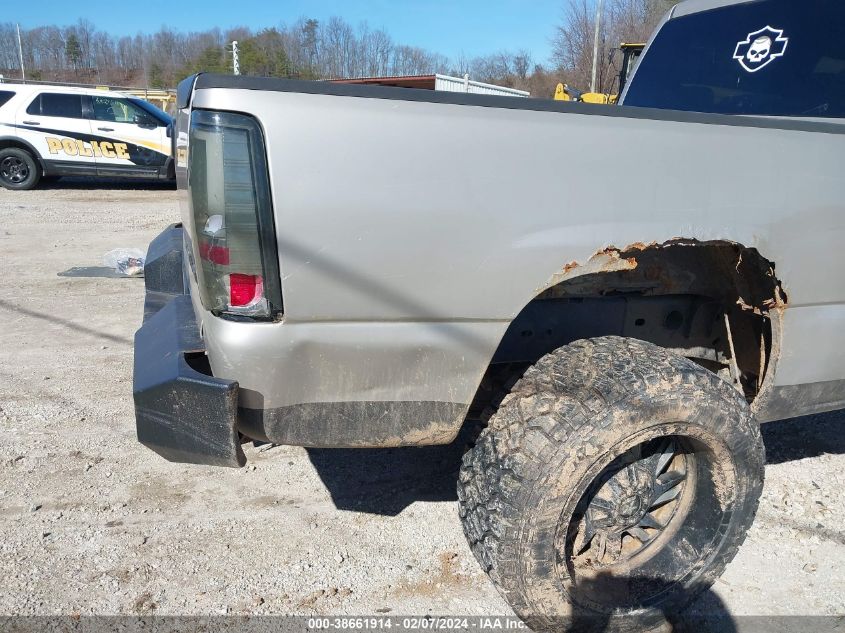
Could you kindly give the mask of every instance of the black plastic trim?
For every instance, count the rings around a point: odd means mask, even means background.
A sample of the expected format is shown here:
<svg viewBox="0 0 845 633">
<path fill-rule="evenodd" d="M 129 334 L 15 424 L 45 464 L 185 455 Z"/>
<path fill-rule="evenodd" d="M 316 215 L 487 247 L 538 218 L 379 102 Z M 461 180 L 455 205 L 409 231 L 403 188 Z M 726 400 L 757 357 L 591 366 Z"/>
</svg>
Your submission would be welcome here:
<svg viewBox="0 0 845 633">
<path fill-rule="evenodd" d="M 176 177 L 175 170 L 175 161 L 172 156 L 169 156 L 166 161 L 163 169 L 159 176 L 175 182 Z"/>
<path fill-rule="evenodd" d="M 92 177 L 101 176 L 105 177 L 145 179 L 149 180 L 166 179 L 165 170 L 161 168 L 137 168 L 126 166 L 116 166 L 112 168 L 105 168 L 92 164 L 72 161 L 52 160 L 39 160 L 46 176 L 67 176 Z"/>
<path fill-rule="evenodd" d="M 345 84 L 315 81 L 213 74 L 199 74 L 193 86 L 194 90 L 217 88 L 254 90 L 366 98 L 498 108 L 503 109 L 580 114 L 596 116 L 667 121 L 716 125 L 805 131 L 822 133 L 845 134 L 845 125 L 841 123 L 811 121 L 782 117 L 760 117 L 703 113 L 619 105 L 611 107 L 602 107 L 592 104 L 541 99 L 436 91 L 419 89 L 358 84 Z"/>
<path fill-rule="evenodd" d="M 773 387 L 771 392 L 765 395 L 762 404 L 756 414 L 761 423 L 838 410 L 845 408 L 845 380 L 832 380 L 823 382 Z"/>
<path fill-rule="evenodd" d="M 455 438 L 468 412 L 469 404 L 437 401 L 343 401 L 306 403 L 275 408 L 259 409 L 243 408 L 239 409 L 239 428 L 244 435 L 256 439 L 281 444 L 323 448 L 386 447 L 447 444 Z"/>
<path fill-rule="evenodd" d="M 243 466 L 246 462 L 237 428 L 238 382 L 212 377 L 203 362 L 205 349 L 195 317 L 190 295 L 183 279 L 181 227 L 172 225 L 151 243 L 145 273 L 146 294 L 144 324 L 135 334 L 133 388 L 137 433 L 139 441 L 169 461 L 235 467 Z"/>
<path fill-rule="evenodd" d="M 181 222 L 171 225 L 161 233 L 149 244 L 144 269 L 146 292 L 144 310 L 144 320 L 148 319 L 176 296 L 188 294 L 189 288 L 185 281 L 183 272 L 184 268 L 183 233 Z"/>
<path fill-rule="evenodd" d="M 176 105 L 176 109 L 184 109 L 188 107 L 190 103 L 191 97 L 198 74 L 192 74 L 177 84 Z"/>
<path fill-rule="evenodd" d="M 44 161 L 46 175 L 61 176 L 95 176 L 99 175 L 98 171 L 95 165 L 91 164 L 71 161 L 51 160 Z"/>
</svg>

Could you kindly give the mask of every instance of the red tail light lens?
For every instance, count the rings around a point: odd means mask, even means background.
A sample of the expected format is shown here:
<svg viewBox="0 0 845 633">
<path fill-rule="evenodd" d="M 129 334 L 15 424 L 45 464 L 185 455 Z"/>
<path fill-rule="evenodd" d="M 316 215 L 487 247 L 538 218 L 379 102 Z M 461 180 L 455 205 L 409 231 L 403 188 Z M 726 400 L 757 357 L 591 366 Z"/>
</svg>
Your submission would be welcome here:
<svg viewBox="0 0 845 633">
<path fill-rule="evenodd" d="M 209 262 L 220 265 L 228 266 L 230 261 L 229 256 L 229 251 L 227 247 L 215 245 L 205 240 L 201 239 L 198 241 L 199 247 L 199 254 L 200 258 Z"/>
<path fill-rule="evenodd" d="M 229 275 L 230 298 L 229 302 L 232 307 L 244 307 L 249 306 L 263 299 L 263 281 L 261 276 L 257 275 L 248 275 L 233 273 Z"/>
<path fill-rule="evenodd" d="M 251 116 L 230 113 L 196 110 L 192 112 L 188 152 L 188 178 L 193 224 L 190 228 L 194 241 L 197 281 L 203 306 L 214 314 L 263 319 L 273 318 L 282 312 L 281 284 L 263 136 L 260 126 Z"/>
</svg>

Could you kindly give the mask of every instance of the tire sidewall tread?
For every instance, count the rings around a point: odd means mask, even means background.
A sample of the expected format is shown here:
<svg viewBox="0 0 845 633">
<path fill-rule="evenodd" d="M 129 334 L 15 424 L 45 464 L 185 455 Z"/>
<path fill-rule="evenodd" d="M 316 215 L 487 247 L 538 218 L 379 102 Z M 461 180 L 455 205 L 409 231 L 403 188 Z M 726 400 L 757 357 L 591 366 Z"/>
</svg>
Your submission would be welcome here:
<svg viewBox="0 0 845 633">
<path fill-rule="evenodd" d="M 15 156 L 25 161 L 29 169 L 29 176 L 21 183 L 15 184 L 6 182 L 0 177 L 0 186 L 6 189 L 16 191 L 21 191 L 30 190 L 36 187 L 42 175 L 42 171 L 38 162 L 30 151 L 17 147 L 7 147 L 0 150 L 0 163 L 6 156 Z"/>
<path fill-rule="evenodd" d="M 692 584 L 697 592 L 713 583 L 736 553 L 754 516 L 762 487 L 764 454 L 759 428 L 746 401 L 731 385 L 696 364 L 649 343 L 618 337 L 605 337 L 574 342 L 547 355 L 526 371 L 494 414 L 472 450 L 465 455 L 459 485 L 460 514 L 473 552 L 517 614 L 542 629 L 545 616 L 568 612 L 567 596 L 549 588 L 560 580 L 550 577 L 549 544 L 538 544 L 536 533 L 547 534 L 549 521 L 556 521 L 553 509 L 561 505 L 561 489 L 573 487 L 590 462 L 600 458 L 613 438 L 623 438 L 644 427 L 640 421 L 644 413 L 661 411 L 666 423 L 674 418 L 723 438 L 730 450 L 735 453 L 737 505 L 724 536 Z"/>
</svg>

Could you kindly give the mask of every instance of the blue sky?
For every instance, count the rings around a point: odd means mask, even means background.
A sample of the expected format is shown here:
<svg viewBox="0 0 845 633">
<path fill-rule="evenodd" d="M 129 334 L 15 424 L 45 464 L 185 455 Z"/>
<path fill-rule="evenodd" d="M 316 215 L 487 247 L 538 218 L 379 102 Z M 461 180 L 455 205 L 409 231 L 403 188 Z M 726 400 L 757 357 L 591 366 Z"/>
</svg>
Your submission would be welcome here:
<svg viewBox="0 0 845 633">
<path fill-rule="evenodd" d="M 550 54 L 550 39 L 562 13 L 563 0 L 335 0 L 282 0 L 275 2 L 256 0 L 205 0 L 201 2 L 186 0 L 153 0 L 116 2 L 112 0 L 40 1 L 15 4 L 14 16 L 8 14 L 4 19 L 17 20 L 24 29 L 45 24 L 68 25 L 84 17 L 101 29 L 117 35 L 156 31 L 163 25 L 182 31 L 203 30 L 215 26 L 223 28 L 240 25 L 258 28 L 293 22 L 302 16 L 324 19 L 335 14 L 355 25 L 365 20 L 372 28 L 383 28 L 398 42 L 419 46 L 456 58 L 462 53 L 469 57 L 505 50 L 528 49 L 536 62 L 546 62 Z"/>
</svg>

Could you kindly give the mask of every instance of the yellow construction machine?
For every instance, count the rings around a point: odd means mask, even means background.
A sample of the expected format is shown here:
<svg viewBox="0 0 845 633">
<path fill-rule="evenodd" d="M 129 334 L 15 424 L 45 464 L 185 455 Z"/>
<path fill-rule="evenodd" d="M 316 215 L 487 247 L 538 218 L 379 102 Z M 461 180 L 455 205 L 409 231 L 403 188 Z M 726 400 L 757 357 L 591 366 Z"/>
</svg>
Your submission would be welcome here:
<svg viewBox="0 0 845 633">
<path fill-rule="evenodd" d="M 615 104 L 619 96 L 623 91 L 628 78 L 638 58 L 645 47 L 645 43 L 621 43 L 619 49 L 622 53 L 622 62 L 618 78 L 618 87 L 616 93 L 583 92 L 564 83 L 559 83 L 556 88 L 553 100 L 573 101 L 598 104 Z"/>
</svg>

